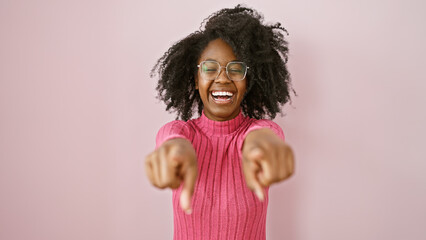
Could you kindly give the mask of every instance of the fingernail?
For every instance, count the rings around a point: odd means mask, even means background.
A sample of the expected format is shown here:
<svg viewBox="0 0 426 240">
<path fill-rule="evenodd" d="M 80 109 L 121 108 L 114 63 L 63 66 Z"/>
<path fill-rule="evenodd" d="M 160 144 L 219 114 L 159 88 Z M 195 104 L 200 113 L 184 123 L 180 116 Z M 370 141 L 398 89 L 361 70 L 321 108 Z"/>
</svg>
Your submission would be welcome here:
<svg viewBox="0 0 426 240">
<path fill-rule="evenodd" d="M 258 189 L 257 191 L 256 189 L 256 194 L 260 201 L 263 202 L 264 200 L 264 196 L 262 192 L 260 192 L 262 191 Z"/>
<path fill-rule="evenodd" d="M 190 207 L 191 203 L 189 201 L 188 203 L 187 192 L 183 191 L 181 194 L 180 203 L 182 210 L 187 214 L 191 214 L 192 212 L 191 205 Z M 188 210 L 185 210 L 186 209 Z"/>
</svg>

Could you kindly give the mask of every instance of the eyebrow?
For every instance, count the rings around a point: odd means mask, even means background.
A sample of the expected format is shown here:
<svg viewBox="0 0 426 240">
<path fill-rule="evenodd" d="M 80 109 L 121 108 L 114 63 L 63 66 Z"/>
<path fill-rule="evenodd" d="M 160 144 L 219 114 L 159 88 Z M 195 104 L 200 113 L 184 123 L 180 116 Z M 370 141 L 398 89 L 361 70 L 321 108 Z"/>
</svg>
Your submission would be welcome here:
<svg viewBox="0 0 426 240">
<path fill-rule="evenodd" d="M 220 62 L 215 59 L 209 58 L 203 61 L 213 61 Z M 237 62 L 241 60 L 235 59 L 228 62 L 233 62 L 237 61 Z"/>
</svg>

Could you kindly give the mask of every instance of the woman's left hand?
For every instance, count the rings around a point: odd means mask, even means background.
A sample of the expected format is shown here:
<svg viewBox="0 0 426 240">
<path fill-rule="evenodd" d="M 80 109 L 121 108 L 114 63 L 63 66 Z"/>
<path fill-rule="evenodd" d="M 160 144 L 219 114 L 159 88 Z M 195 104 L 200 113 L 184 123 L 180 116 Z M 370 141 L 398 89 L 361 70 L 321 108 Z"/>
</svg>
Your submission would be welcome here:
<svg viewBox="0 0 426 240">
<path fill-rule="evenodd" d="M 243 172 L 245 176 L 247 186 L 253 191 L 262 202 L 264 199 L 264 188 L 269 186 L 274 183 L 282 181 L 290 177 L 294 171 L 294 155 L 290 146 L 288 145 L 270 129 L 266 128 L 254 130 L 246 136 L 242 150 L 243 161 L 242 164 Z"/>
</svg>

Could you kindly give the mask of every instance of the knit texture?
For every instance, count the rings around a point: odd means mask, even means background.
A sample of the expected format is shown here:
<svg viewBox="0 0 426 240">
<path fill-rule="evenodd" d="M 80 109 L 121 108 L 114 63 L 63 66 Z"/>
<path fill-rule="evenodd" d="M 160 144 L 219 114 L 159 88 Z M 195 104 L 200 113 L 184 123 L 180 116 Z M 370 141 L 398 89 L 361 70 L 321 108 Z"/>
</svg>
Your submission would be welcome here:
<svg viewBox="0 0 426 240">
<path fill-rule="evenodd" d="M 191 142 L 197 154 L 198 175 L 192 202 L 192 214 L 188 215 L 181 210 L 179 203 L 179 198 L 183 186 L 173 191 L 174 240 L 196 240 L 231 239 L 252 240 L 265 239 L 266 217 L 268 201 L 268 189 L 265 190 L 265 199 L 262 203 L 246 185 L 242 169 L 242 156 L 241 151 L 245 137 L 250 131 L 261 128 L 271 128 L 280 138 L 285 139 L 282 129 L 275 123 L 269 120 L 258 120 L 246 117 L 241 113 L 232 120 L 220 122 L 208 119 L 203 113 L 200 117 L 186 122 L 178 120 L 167 123 L 159 130 L 156 141 L 157 147 L 167 140 L 174 138 L 185 138 Z"/>
</svg>

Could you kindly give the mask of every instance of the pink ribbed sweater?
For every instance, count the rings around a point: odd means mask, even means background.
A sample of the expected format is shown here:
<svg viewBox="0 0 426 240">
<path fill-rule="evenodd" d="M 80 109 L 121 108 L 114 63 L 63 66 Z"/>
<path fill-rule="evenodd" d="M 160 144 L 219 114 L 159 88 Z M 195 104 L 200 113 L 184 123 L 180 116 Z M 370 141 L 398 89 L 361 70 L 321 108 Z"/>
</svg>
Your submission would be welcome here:
<svg viewBox="0 0 426 240">
<path fill-rule="evenodd" d="M 192 215 L 186 215 L 179 206 L 179 197 L 183 186 L 173 191 L 174 229 L 174 240 L 199 240 L 228 239 L 257 240 L 266 238 L 265 230 L 268 199 L 268 188 L 265 193 L 265 202 L 260 202 L 254 194 L 246 185 L 241 164 L 241 149 L 246 135 L 252 130 L 266 127 L 271 129 L 284 140 L 284 135 L 281 128 L 275 123 L 269 120 L 258 120 L 246 117 L 241 113 L 232 120 L 221 122 L 210 120 L 203 114 L 198 118 L 186 122 L 178 120 L 167 123 L 158 132 L 156 141 L 157 147 L 167 140 L 178 137 L 187 138 L 192 144 L 197 153 L 198 169 L 198 176 L 192 202 Z"/>
</svg>

